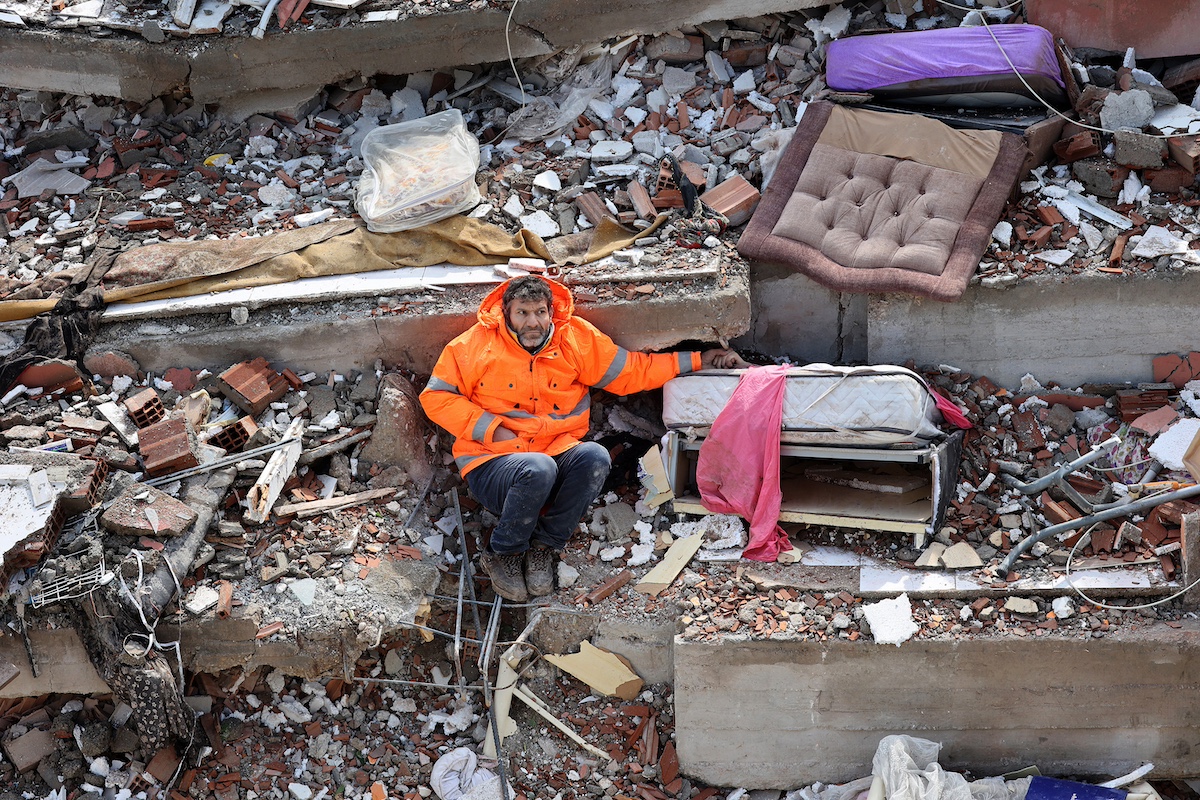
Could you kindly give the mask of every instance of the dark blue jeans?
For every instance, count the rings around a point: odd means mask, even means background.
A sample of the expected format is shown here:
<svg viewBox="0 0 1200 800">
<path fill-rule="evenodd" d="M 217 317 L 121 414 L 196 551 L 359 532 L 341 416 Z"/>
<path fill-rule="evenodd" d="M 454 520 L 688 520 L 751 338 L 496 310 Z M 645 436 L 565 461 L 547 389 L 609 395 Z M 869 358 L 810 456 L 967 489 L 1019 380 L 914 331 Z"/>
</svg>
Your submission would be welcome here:
<svg viewBox="0 0 1200 800">
<path fill-rule="evenodd" d="M 539 453 L 510 454 L 491 459 L 467 474 L 466 478 L 471 494 L 500 519 L 491 536 L 490 549 L 497 554 L 522 553 L 535 541 L 557 551 L 564 547 L 588 506 L 600 492 L 612 464 L 608 451 L 596 442 L 585 442 L 555 457 Z"/>
</svg>

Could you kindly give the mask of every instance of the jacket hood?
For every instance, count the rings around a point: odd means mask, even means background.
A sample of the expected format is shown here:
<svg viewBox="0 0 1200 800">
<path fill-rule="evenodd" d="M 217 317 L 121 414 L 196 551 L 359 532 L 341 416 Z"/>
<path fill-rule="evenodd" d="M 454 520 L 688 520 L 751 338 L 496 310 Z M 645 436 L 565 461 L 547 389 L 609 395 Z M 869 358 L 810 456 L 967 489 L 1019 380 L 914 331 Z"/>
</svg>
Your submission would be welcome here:
<svg viewBox="0 0 1200 800">
<path fill-rule="evenodd" d="M 502 296 L 513 279 L 509 279 L 499 285 L 484 298 L 477 313 L 478 322 L 485 328 L 504 329 L 505 324 L 503 312 Z M 560 330 L 573 315 L 574 305 L 572 295 L 567 287 L 549 278 L 542 278 L 550 285 L 552 294 L 552 306 L 551 313 L 553 325 Z"/>
</svg>

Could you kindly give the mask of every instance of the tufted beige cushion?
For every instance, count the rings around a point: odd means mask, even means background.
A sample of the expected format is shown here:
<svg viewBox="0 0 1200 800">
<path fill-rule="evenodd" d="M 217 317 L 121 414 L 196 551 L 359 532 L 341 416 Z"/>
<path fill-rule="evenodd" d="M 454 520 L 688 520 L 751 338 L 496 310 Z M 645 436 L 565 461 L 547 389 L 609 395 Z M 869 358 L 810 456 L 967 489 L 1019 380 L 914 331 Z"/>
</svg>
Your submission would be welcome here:
<svg viewBox="0 0 1200 800">
<path fill-rule="evenodd" d="M 971 175 L 884 156 L 854 152 L 818 143 L 814 148 L 771 234 L 813 246 L 841 266 L 858 269 L 897 268 L 937 275 L 944 269 L 962 223 L 983 181 Z"/>
<path fill-rule="evenodd" d="M 738 242 L 741 255 L 764 263 L 786 265 L 839 292 L 910 292 L 943 301 L 959 299 L 986 249 L 993 228 L 1022 168 L 1027 148 L 1020 137 L 988 131 L 957 131 L 935 120 L 915 116 L 844 108 L 821 101 L 809 103 L 758 207 Z"/>
</svg>

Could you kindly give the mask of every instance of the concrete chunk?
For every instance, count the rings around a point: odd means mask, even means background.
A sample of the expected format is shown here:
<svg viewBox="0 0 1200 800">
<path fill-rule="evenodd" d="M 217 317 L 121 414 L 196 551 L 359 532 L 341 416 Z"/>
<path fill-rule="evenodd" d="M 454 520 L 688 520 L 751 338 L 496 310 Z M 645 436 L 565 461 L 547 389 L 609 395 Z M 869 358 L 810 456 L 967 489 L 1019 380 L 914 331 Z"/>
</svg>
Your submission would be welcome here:
<svg viewBox="0 0 1200 800">
<path fill-rule="evenodd" d="M 1113 134 L 1114 158 L 1119 164 L 1137 169 L 1162 167 L 1166 149 L 1163 140 L 1139 132 L 1126 130 L 1118 130 Z"/>
<path fill-rule="evenodd" d="M 970 543 L 963 541 L 955 544 L 945 550 L 941 555 L 942 564 L 948 569 L 966 569 L 982 567 L 982 561 Z"/>
<path fill-rule="evenodd" d="M 125 535 L 159 537 L 180 535 L 196 520 L 197 512 L 185 504 L 154 488 L 140 484 L 133 484 L 125 490 L 101 517 L 101 524 L 112 532 Z"/>
<path fill-rule="evenodd" d="M 1153 100 L 1149 93 L 1136 89 L 1124 92 L 1112 92 L 1105 97 L 1100 113 L 1102 127 L 1111 130 L 1125 129 L 1139 131 L 1149 124 L 1155 113 Z"/>
</svg>

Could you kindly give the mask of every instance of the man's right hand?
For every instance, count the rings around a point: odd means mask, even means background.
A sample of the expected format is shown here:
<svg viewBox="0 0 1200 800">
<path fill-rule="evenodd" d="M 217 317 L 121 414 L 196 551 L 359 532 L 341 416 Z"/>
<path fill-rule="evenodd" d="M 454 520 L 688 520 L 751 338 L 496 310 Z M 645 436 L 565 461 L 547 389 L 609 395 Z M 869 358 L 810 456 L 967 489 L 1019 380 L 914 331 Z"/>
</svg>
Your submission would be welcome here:
<svg viewBox="0 0 1200 800">
<path fill-rule="evenodd" d="M 498 442 L 510 440 L 516 438 L 516 434 L 512 431 L 500 424 L 495 430 L 493 434 L 493 441 Z"/>
</svg>

